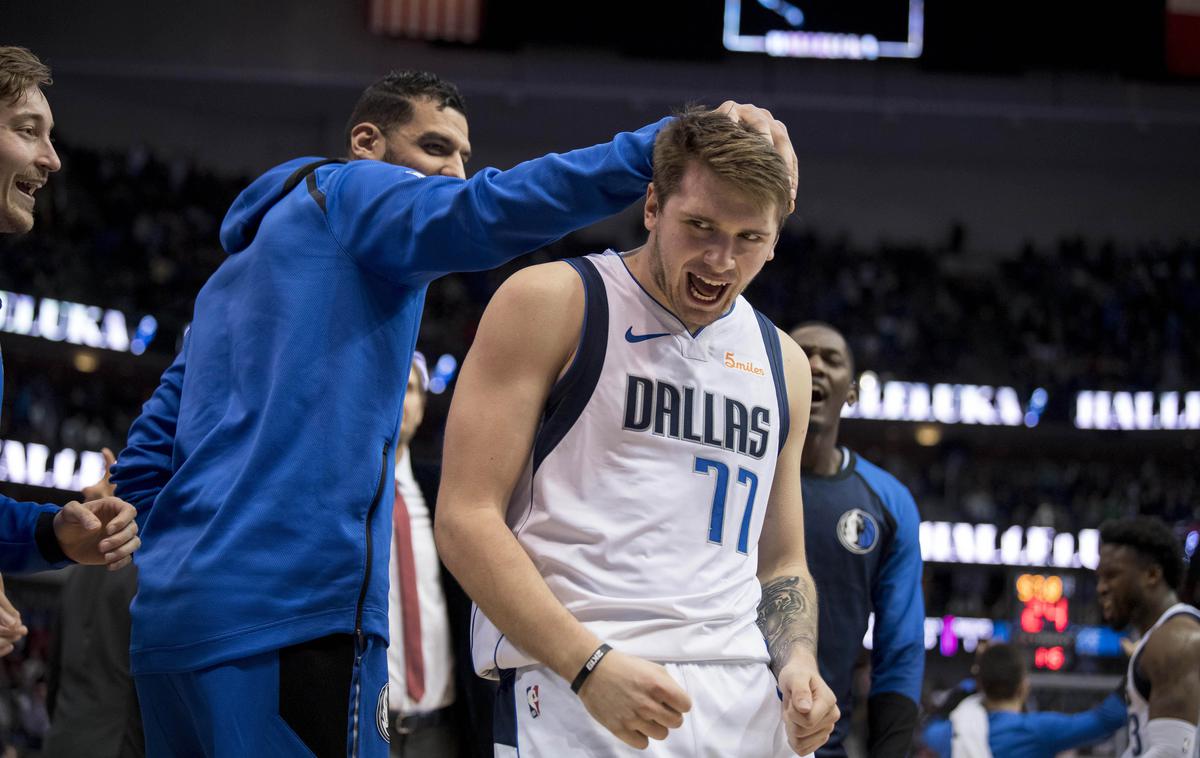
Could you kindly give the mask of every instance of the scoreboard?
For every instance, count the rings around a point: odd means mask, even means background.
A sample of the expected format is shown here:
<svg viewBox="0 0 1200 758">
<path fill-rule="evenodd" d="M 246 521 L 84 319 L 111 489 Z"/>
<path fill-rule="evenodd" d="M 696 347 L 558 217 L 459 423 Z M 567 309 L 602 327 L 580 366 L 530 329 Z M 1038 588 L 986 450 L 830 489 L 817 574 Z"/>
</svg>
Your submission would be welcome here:
<svg viewBox="0 0 1200 758">
<path fill-rule="evenodd" d="M 763 53 L 777 57 L 871 60 L 882 58 L 918 58 L 923 48 L 924 0 L 726 0 L 723 38 L 725 48 L 730 51 Z"/>
<path fill-rule="evenodd" d="M 1035 670 L 1058 671 L 1074 669 L 1080 658 L 1116 658 L 1121 656 L 1121 635 L 1107 626 L 1079 624 L 1073 616 L 1073 603 L 1079 589 L 1078 577 L 1072 573 L 1013 571 L 1011 581 L 1013 616 L 1013 642 L 1029 651 Z"/>
<path fill-rule="evenodd" d="M 1071 629 L 1070 604 L 1075 586 L 1074 577 L 1055 574 L 1020 573 L 1014 583 L 1017 617 L 1015 642 L 1033 650 L 1034 668 L 1056 671 L 1062 670 L 1067 663 L 1067 655 L 1074 655 L 1074 636 Z"/>
</svg>

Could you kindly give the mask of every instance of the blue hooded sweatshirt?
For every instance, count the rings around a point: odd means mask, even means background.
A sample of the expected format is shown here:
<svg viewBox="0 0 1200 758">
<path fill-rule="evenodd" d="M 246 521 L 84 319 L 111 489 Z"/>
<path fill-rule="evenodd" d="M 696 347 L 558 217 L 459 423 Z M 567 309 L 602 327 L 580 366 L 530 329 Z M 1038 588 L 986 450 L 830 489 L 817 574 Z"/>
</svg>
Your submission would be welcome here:
<svg viewBox="0 0 1200 758">
<path fill-rule="evenodd" d="M 296 159 L 268 171 L 241 193 L 224 219 L 220 239 L 229 256 L 202 289 L 182 349 L 130 430 L 127 446 L 111 472 L 118 496 L 137 506 L 144 544 L 137 556 L 140 586 L 132 608 L 132 669 L 137 674 L 190 671 L 339 632 L 387 638 L 387 580 L 393 491 L 388 484 L 403 400 L 427 285 L 448 272 L 487 270 L 627 207 L 645 193 L 658 123 L 597 146 L 529 161 L 506 171 L 484 169 L 468 180 L 429 176 L 372 159 L 312 166 L 316 159 Z"/>
</svg>

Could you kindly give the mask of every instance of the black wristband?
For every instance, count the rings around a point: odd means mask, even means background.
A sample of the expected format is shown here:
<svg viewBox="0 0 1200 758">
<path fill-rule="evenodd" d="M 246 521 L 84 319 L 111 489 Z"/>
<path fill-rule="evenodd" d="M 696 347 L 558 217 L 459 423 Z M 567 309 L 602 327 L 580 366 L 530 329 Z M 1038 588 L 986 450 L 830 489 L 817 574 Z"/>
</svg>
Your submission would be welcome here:
<svg viewBox="0 0 1200 758">
<path fill-rule="evenodd" d="M 585 663 L 571 684 L 571 688 L 574 693 L 578 694 L 585 681 L 599 663 L 611 649 L 610 645 L 602 643 L 592 654 Z"/>
</svg>

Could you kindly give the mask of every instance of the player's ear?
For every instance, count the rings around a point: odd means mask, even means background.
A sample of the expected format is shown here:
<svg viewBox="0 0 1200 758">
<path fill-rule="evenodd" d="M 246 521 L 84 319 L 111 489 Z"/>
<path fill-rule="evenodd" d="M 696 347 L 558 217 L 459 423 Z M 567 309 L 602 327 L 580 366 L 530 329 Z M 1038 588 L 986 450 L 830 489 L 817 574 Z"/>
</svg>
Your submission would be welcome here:
<svg viewBox="0 0 1200 758">
<path fill-rule="evenodd" d="M 858 400 L 858 380 L 852 377 L 846 398 L 846 404 L 852 406 L 856 404 Z"/>
<path fill-rule="evenodd" d="M 644 226 L 649 231 L 654 231 L 657 225 L 657 219 L 660 208 L 660 204 L 659 197 L 655 190 L 654 184 L 652 182 L 647 185 L 646 197 L 644 205 Z"/>
<path fill-rule="evenodd" d="M 354 126 L 350 133 L 349 157 L 353 160 L 362 159 L 381 160 L 386 153 L 386 140 L 378 126 L 369 122 L 363 122 Z"/>
<path fill-rule="evenodd" d="M 1151 584 L 1161 584 L 1165 581 L 1162 568 L 1157 562 L 1147 560 L 1144 564 L 1144 569 L 1146 573 L 1146 577 Z"/>
</svg>

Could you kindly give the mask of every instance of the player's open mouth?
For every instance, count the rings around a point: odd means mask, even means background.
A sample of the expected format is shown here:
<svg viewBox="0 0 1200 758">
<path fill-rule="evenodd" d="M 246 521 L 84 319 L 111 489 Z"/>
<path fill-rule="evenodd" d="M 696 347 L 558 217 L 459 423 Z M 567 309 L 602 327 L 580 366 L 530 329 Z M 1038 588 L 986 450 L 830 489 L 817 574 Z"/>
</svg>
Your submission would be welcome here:
<svg viewBox="0 0 1200 758">
<path fill-rule="evenodd" d="M 713 303 L 719 300 L 730 283 L 710 280 L 689 272 L 687 278 L 689 292 L 693 298 L 703 303 Z"/>
<path fill-rule="evenodd" d="M 821 403 L 826 397 L 826 392 L 821 386 L 813 385 L 811 404 L 815 405 Z"/>
<path fill-rule="evenodd" d="M 17 190 L 22 194 L 28 196 L 32 201 L 34 193 L 43 185 L 39 183 L 26 180 L 16 180 L 14 183 Z"/>
</svg>

